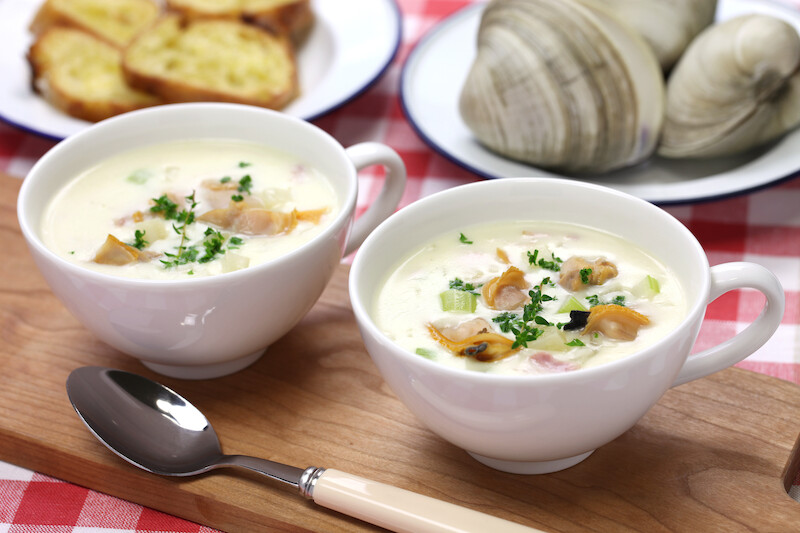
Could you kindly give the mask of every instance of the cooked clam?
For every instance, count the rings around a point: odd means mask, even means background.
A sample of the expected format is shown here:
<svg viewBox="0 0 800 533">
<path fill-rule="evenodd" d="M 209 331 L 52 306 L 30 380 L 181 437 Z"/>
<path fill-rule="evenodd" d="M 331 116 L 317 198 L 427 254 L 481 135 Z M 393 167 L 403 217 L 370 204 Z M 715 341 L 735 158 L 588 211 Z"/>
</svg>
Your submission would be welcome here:
<svg viewBox="0 0 800 533">
<path fill-rule="evenodd" d="M 663 74 L 652 50 L 638 34 L 593 0 L 492 0 L 484 11 L 478 32 L 477 55 L 463 87 L 459 102 L 461 116 L 479 141 L 492 150 L 504 156 L 543 167 L 582 173 L 599 173 L 635 164 L 647 158 L 656 148 L 664 112 L 664 87 Z"/>
<path fill-rule="evenodd" d="M 767 15 L 752 14 L 738 17 L 710 27 L 694 40 L 671 73 L 667 87 L 667 108 L 662 140 L 658 150 L 660 155 L 673 158 L 704 158 L 736 154 L 773 140 L 796 126 L 800 121 L 800 38 L 794 28 L 782 20 Z"/>
<path fill-rule="evenodd" d="M 696 35 L 713 23 L 718 0 L 603 0 L 603 2 L 616 16 L 639 32 L 652 48 L 663 70 L 670 70 Z"/>
</svg>

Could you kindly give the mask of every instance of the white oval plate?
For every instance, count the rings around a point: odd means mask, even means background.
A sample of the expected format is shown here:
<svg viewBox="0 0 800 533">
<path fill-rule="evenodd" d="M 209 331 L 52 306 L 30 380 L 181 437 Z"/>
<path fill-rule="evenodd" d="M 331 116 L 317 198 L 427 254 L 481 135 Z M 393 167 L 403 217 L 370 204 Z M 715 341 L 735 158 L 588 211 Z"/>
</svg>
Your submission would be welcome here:
<svg viewBox="0 0 800 533">
<path fill-rule="evenodd" d="M 678 161 L 654 157 L 641 165 L 599 176 L 573 176 L 554 173 L 507 159 L 493 153 L 478 143 L 460 117 L 458 106 L 460 91 L 475 56 L 476 36 L 484 4 L 476 4 L 458 11 L 440 23 L 424 36 L 411 52 L 402 70 L 400 92 L 402 107 L 409 121 L 420 137 L 435 150 L 457 164 L 484 178 L 500 178 L 526 176 L 544 176 L 577 179 L 611 187 L 658 204 L 686 203 L 727 197 L 759 189 L 796 176 L 800 166 L 800 128 L 772 145 L 744 156 L 703 161 Z M 723 20 L 749 12 L 765 13 L 785 19 L 800 31 L 800 12 L 780 4 L 756 0 L 719 0 L 716 20 Z"/>
<path fill-rule="evenodd" d="M 316 19 L 313 28 L 297 52 L 298 68 L 302 94 L 281 111 L 308 120 L 313 120 L 340 107 L 365 91 L 383 75 L 398 51 L 402 32 L 399 8 L 394 0 L 311 0 Z M 29 67 L 26 60 L 26 54 L 32 40 L 28 26 L 43 0 L 0 0 L 0 35 L 3 43 L 0 61 L 0 119 L 32 133 L 55 140 L 60 140 L 88 127 L 91 123 L 68 116 L 48 104 L 31 90 Z"/>
</svg>

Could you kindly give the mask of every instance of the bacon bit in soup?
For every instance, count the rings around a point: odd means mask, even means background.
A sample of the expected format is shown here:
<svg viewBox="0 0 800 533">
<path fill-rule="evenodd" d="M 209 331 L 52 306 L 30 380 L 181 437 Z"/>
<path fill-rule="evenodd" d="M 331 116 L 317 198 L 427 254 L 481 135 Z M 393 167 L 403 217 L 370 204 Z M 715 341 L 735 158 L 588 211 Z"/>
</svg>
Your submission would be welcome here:
<svg viewBox="0 0 800 533">
<path fill-rule="evenodd" d="M 523 271 L 511 265 L 501 276 L 492 279 L 483 286 L 482 294 L 488 307 L 497 310 L 509 310 L 518 308 L 527 300 L 527 296 L 524 291 L 530 287 L 529 283 L 525 280 Z"/>
<path fill-rule="evenodd" d="M 598 332 L 610 338 L 620 340 L 629 341 L 635 339 L 641 326 L 649 324 L 649 318 L 630 308 L 612 304 L 595 306 L 591 309 L 583 334 Z"/>
<path fill-rule="evenodd" d="M 503 359 L 518 350 L 512 347 L 513 341 L 497 333 L 488 332 L 489 322 L 483 321 L 485 325 L 479 332 L 458 340 L 450 338 L 432 324 L 428 324 L 427 328 L 434 340 L 456 355 L 472 357 L 481 362 L 489 362 Z M 464 335 L 466 331 L 479 324 L 475 324 L 464 329 L 459 336 Z M 456 331 L 448 328 L 449 332 Z"/>
<path fill-rule="evenodd" d="M 154 254 L 141 251 L 134 247 L 124 243 L 109 233 L 106 240 L 97 252 L 93 260 L 94 263 L 119 266 L 128 264 L 139 261 L 146 261 L 154 257 Z"/>
<path fill-rule="evenodd" d="M 583 258 L 575 256 L 570 258 L 561 265 L 561 272 L 559 281 L 559 285 L 566 289 L 574 292 L 583 288 L 587 285 L 601 285 L 608 280 L 617 276 L 618 272 L 616 266 L 612 263 L 602 258 L 598 259 L 594 262 L 590 262 Z"/>
<path fill-rule="evenodd" d="M 529 361 L 536 366 L 544 369 L 552 373 L 566 372 L 570 371 L 577 370 L 579 367 L 571 363 L 558 360 L 549 352 L 540 351 L 533 354 L 529 357 Z"/>
</svg>

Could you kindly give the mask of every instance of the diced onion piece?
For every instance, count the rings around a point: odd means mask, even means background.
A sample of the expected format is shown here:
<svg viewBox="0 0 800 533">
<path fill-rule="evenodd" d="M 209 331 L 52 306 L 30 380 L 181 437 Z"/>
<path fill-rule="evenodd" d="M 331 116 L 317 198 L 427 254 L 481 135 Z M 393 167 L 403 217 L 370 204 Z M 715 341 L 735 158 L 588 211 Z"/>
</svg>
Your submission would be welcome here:
<svg viewBox="0 0 800 533">
<path fill-rule="evenodd" d="M 429 359 L 434 359 L 435 357 L 435 352 L 432 350 L 420 347 L 415 350 L 416 354 Z"/>
<path fill-rule="evenodd" d="M 440 293 L 442 310 L 447 312 L 462 313 L 471 313 L 475 311 L 477 307 L 477 296 L 472 293 L 456 289 L 450 289 Z"/>
<path fill-rule="evenodd" d="M 144 232 L 144 239 L 149 243 L 166 238 L 169 234 L 167 223 L 162 218 L 150 218 L 137 223 L 134 228 L 143 232 Z"/>
<path fill-rule="evenodd" d="M 557 311 L 559 313 L 568 313 L 572 311 L 587 311 L 586 307 L 576 298 L 574 296 L 570 296 Z"/>
<path fill-rule="evenodd" d="M 228 251 L 219 260 L 223 272 L 225 273 L 243 269 L 249 266 L 250 259 L 245 256 Z"/>
<path fill-rule="evenodd" d="M 657 279 L 649 275 L 648 275 L 633 287 L 632 292 L 634 295 L 640 298 L 651 298 L 660 293 L 660 285 Z"/>
</svg>

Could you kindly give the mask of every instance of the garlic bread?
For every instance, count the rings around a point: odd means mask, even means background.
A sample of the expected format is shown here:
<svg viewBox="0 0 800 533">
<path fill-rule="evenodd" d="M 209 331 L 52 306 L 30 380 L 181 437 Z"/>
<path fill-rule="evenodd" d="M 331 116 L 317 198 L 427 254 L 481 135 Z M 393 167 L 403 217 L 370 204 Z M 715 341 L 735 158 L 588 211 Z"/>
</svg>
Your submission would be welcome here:
<svg viewBox="0 0 800 533">
<path fill-rule="evenodd" d="M 160 13 L 160 7 L 152 0 L 46 0 L 37 12 L 30 26 L 30 30 L 37 35 L 53 26 L 64 26 L 82 30 L 118 48 L 124 47 L 140 31 L 155 22 Z"/>
<path fill-rule="evenodd" d="M 298 78 L 294 51 L 287 36 L 273 34 L 255 26 L 234 20 L 220 19 L 197 19 L 185 20 L 175 14 L 162 17 L 157 23 L 138 35 L 123 52 L 122 67 L 127 82 L 133 87 L 157 95 L 168 102 L 207 101 L 233 102 L 272 108 L 282 108 L 298 94 Z"/>
<path fill-rule="evenodd" d="M 301 41 L 312 25 L 314 18 L 309 0 L 166 0 L 167 9 L 178 13 L 187 18 L 220 18 L 239 19 L 256 24 L 274 33 L 283 33 L 288 35 L 295 43 Z"/>
<path fill-rule="evenodd" d="M 118 49 L 86 32 L 72 28 L 56 26 L 42 32 L 29 49 L 27 58 L 32 70 L 32 87 L 52 105 L 73 117 L 94 122 L 122 113 L 158 104 L 162 101 L 155 96 L 133 89 L 126 84 L 120 67 L 121 53 Z"/>
</svg>

